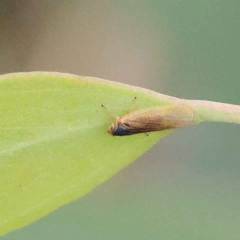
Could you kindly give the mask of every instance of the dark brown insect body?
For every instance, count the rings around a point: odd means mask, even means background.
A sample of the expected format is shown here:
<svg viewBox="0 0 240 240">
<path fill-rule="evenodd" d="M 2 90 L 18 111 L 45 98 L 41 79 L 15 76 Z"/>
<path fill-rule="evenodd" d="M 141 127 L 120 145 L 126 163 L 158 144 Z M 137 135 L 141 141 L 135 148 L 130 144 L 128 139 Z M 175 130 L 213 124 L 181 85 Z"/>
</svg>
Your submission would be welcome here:
<svg viewBox="0 0 240 240">
<path fill-rule="evenodd" d="M 159 131 L 169 129 L 180 128 L 189 125 L 193 123 L 194 116 L 194 112 L 190 107 L 183 105 L 175 106 L 177 105 L 171 105 L 169 106 L 162 106 L 149 108 L 135 111 L 124 116 L 116 119 L 116 122 L 111 124 L 108 130 L 108 133 L 114 136 L 123 136 L 136 134 L 141 133 L 146 133 L 155 131 Z"/>
</svg>

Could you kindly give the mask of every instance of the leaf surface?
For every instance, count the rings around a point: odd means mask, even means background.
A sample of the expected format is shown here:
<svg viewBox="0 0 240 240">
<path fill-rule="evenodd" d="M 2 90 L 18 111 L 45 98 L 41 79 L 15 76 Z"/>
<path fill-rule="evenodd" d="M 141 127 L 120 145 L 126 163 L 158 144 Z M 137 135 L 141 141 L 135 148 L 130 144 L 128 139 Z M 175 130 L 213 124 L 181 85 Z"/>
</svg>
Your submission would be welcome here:
<svg viewBox="0 0 240 240">
<path fill-rule="evenodd" d="M 124 116 L 135 96 L 137 98 L 131 111 L 147 108 L 158 109 L 153 107 L 163 107 L 161 111 L 166 113 L 166 118 L 171 120 L 170 126 L 184 126 L 209 121 L 218 121 L 236 123 L 240 123 L 240 106 L 202 101 L 180 99 L 160 94 L 149 90 L 95 78 L 78 76 L 67 74 L 41 72 L 9 74 L 0 76 L 0 127 L 1 131 L 0 138 L 0 235 L 28 224 L 36 220 L 63 205 L 84 195 L 139 157 L 150 148 L 159 140 L 174 130 L 165 130 L 148 134 L 139 134 L 122 137 L 113 137 L 106 133 L 110 124 L 115 121 L 101 105 L 104 104 L 113 115 Z M 180 123 L 176 122 L 179 116 Z"/>
<path fill-rule="evenodd" d="M 112 137 L 106 132 L 110 123 L 114 121 L 100 104 L 104 104 L 114 115 L 125 115 L 128 108 L 135 96 L 137 100 L 134 104 L 132 110 L 153 106 L 166 105 L 172 103 L 176 99 L 138 88 L 95 78 L 81 77 L 69 74 L 49 73 L 22 73 L 3 75 L 0 79 L 0 127 L 1 131 L 0 140 L 0 235 L 25 225 L 47 214 L 60 206 L 80 197 L 88 192 L 140 156 L 152 146 L 161 138 L 167 135 L 170 131 L 166 131 L 151 133 L 148 137 L 144 134 L 140 134 L 129 137 Z"/>
</svg>

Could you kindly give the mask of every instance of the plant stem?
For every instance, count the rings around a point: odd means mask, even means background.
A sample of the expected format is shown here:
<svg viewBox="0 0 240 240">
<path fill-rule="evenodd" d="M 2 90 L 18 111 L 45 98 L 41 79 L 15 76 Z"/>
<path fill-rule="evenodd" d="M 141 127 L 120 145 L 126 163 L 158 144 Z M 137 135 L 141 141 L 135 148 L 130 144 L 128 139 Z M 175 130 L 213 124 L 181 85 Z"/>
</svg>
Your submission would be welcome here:
<svg viewBox="0 0 240 240">
<path fill-rule="evenodd" d="M 195 114 L 195 118 L 194 119 L 196 123 L 205 122 L 224 122 L 240 124 L 240 106 L 238 105 L 234 105 L 223 103 L 213 102 L 209 101 L 193 100 L 186 100 L 187 105 L 193 109 Z"/>
</svg>

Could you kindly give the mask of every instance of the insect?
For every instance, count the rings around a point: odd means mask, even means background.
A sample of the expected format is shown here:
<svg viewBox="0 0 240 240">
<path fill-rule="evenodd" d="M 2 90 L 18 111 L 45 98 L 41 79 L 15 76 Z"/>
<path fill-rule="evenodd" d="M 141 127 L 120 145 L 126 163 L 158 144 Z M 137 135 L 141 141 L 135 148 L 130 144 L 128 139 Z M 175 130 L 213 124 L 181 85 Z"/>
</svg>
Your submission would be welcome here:
<svg viewBox="0 0 240 240">
<path fill-rule="evenodd" d="M 106 107 L 101 105 L 106 109 L 110 115 L 116 119 L 116 121 L 110 125 L 107 132 L 111 135 L 116 136 L 123 136 L 137 134 L 142 133 L 146 133 L 163 130 L 179 128 L 190 125 L 194 122 L 194 114 L 193 110 L 189 107 L 185 105 L 176 105 L 158 106 L 139 110 L 128 113 L 122 117 L 116 117 L 111 114 Z"/>
</svg>

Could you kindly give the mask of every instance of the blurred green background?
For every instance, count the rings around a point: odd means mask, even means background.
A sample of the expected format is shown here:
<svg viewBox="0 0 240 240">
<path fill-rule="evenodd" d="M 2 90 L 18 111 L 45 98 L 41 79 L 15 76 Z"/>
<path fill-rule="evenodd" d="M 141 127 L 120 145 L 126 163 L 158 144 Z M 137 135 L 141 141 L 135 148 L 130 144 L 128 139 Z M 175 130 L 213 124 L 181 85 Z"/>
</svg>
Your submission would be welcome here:
<svg viewBox="0 0 240 240">
<path fill-rule="evenodd" d="M 55 0 L 0 0 L 0 73 L 31 71 L 58 71 L 103 78 L 148 88 L 164 94 L 190 99 L 202 99 L 236 104 L 240 104 L 240 0 L 227 1 L 223 0 L 214 1 L 200 0 L 118 0 L 112 1 L 102 0 L 98 1 L 82 0 L 59 1 Z M 51 239 L 116 240 L 149 239 L 190 240 L 240 240 L 240 127 L 236 125 L 209 123 L 177 131 L 161 141 L 142 157 L 84 197 L 59 209 L 51 214 L 28 226 L 2 237 L 5 240 Z"/>
</svg>

